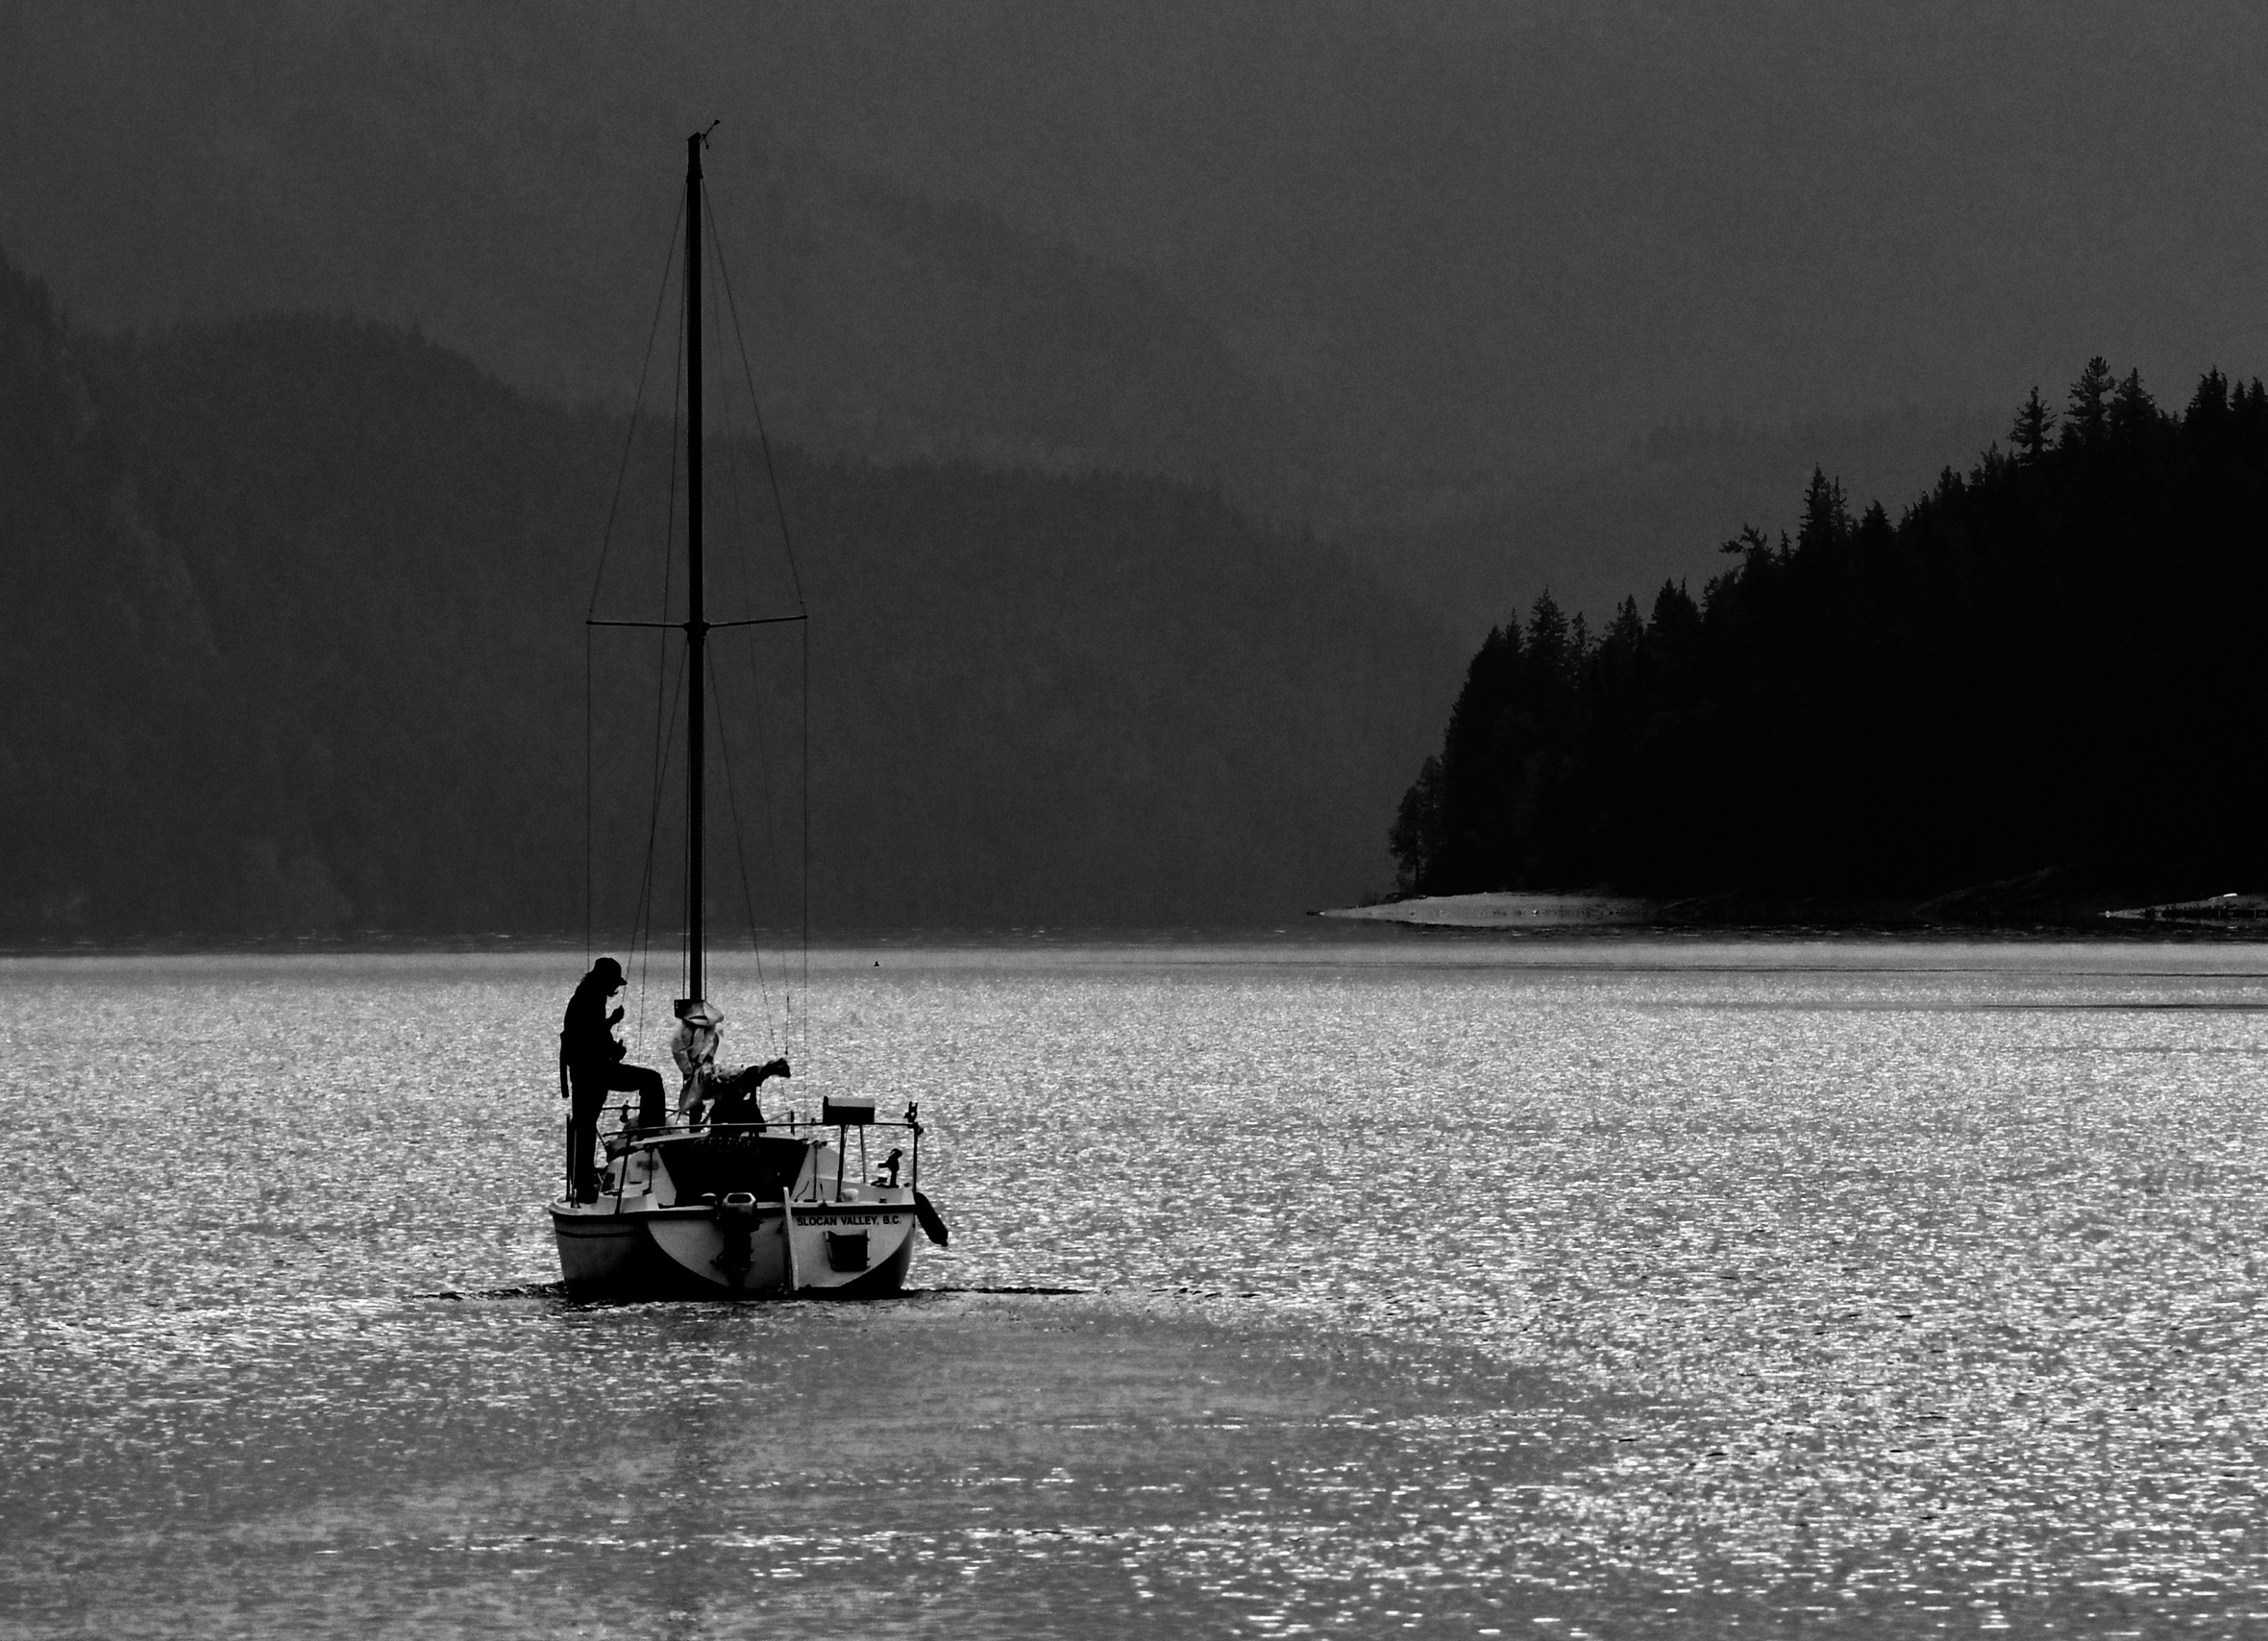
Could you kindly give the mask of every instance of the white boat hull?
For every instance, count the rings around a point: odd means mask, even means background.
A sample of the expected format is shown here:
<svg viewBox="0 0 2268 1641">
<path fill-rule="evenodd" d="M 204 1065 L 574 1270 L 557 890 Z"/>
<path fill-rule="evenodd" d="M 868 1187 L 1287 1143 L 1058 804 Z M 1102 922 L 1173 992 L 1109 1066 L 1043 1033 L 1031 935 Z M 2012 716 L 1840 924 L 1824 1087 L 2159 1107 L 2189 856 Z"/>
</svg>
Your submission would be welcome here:
<svg viewBox="0 0 2268 1641">
<path fill-rule="evenodd" d="M 739 1216 L 712 1208 L 618 1210 L 604 1199 L 599 1204 L 551 1206 L 562 1274 L 570 1295 L 579 1298 L 667 1298 L 875 1297 L 902 1289 L 918 1230 L 916 1210 L 909 1204 L 795 1204 L 789 1230 L 778 1202 L 763 1204 Z"/>
</svg>

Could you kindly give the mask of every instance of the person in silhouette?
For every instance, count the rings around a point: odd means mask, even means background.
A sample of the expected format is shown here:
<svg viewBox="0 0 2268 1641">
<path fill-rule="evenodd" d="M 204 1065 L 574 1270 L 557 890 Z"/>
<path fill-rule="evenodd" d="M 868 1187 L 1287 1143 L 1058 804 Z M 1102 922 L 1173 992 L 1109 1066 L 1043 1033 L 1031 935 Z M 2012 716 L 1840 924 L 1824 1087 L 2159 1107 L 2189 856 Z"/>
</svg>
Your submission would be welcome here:
<svg viewBox="0 0 2268 1641">
<path fill-rule="evenodd" d="M 714 1066 L 725 1016 L 703 999 L 681 999 L 673 1004 L 678 1022 L 671 1040 L 671 1054 L 683 1078 L 678 1100 L 678 1113 L 690 1121 L 764 1124 L 762 1114 L 754 1099 L 754 1090 L 771 1076 L 791 1076 L 790 1065 L 783 1057 L 727 1074 Z"/>
<path fill-rule="evenodd" d="M 626 1052 L 612 1031 L 625 1016 L 620 1005 L 607 1011 L 607 1000 L 624 987 L 623 969 L 613 957 L 601 957 L 578 984 L 566 1007 L 560 1040 L 561 1090 L 571 1105 L 568 1138 L 571 1192 L 576 1202 L 595 1201 L 598 1193 L 595 1161 L 598 1117 L 610 1091 L 634 1092 L 638 1097 L 637 1126 L 659 1127 L 666 1119 L 663 1077 L 654 1069 L 623 1064 Z"/>
</svg>

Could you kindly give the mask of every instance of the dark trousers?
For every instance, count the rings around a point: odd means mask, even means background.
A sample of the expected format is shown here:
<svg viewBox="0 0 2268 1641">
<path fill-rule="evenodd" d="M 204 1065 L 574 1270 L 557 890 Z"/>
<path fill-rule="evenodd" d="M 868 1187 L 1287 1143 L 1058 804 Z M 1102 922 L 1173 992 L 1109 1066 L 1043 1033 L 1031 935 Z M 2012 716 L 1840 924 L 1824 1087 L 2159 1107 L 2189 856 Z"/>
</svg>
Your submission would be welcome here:
<svg viewBox="0 0 2268 1641">
<path fill-rule="evenodd" d="M 596 1197 L 598 1181 L 595 1160 L 598 1119 L 611 1092 L 635 1092 L 638 1096 L 637 1126 L 659 1127 L 666 1121 L 663 1081 L 658 1071 L 645 1067 L 619 1064 L 611 1065 L 583 1067 L 571 1072 L 571 1112 L 568 1136 L 568 1163 L 574 1199 L 586 1200 Z"/>
<path fill-rule="evenodd" d="M 712 1078 L 706 1084 L 706 1090 L 711 1101 L 706 1119 L 713 1123 L 764 1125 L 765 1119 L 755 1097 L 755 1090 L 767 1076 L 763 1066 L 750 1065 L 728 1076 Z"/>
</svg>

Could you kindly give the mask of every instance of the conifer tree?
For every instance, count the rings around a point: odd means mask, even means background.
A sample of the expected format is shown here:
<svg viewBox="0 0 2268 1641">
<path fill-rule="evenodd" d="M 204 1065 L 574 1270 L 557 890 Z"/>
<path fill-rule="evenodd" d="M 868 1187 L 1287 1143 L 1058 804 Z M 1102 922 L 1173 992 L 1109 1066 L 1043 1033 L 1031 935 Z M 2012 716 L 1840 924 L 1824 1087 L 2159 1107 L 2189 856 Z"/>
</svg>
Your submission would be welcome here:
<svg viewBox="0 0 2268 1641">
<path fill-rule="evenodd" d="M 2037 462 L 2048 449 L 2057 415 L 2044 404 L 2035 383 L 2025 404 L 2019 408 L 2009 435 L 2019 461 L 2028 464 Z"/>
<path fill-rule="evenodd" d="M 2231 413 L 2230 385 L 2226 377 L 2216 368 L 2207 371 L 2202 378 L 2184 414 L 2184 426 L 2193 431 L 2219 427 Z M 2237 391 L 2241 400 L 2243 388 L 2239 382 Z"/>
<path fill-rule="evenodd" d="M 2108 415 L 2108 429 L 2111 438 L 2122 443 L 2134 442 L 2146 436 L 2157 425 L 2157 415 L 2155 402 L 2143 386 L 2138 370 L 2130 370 L 2128 377 L 2121 381 L 2110 401 Z"/>
<path fill-rule="evenodd" d="M 1567 621 L 1547 588 L 1539 596 L 1531 609 L 1527 636 L 1527 649 L 1532 676 L 1543 692 L 1555 692 L 1570 674 L 1573 660 Z"/>
<path fill-rule="evenodd" d="M 1614 650 L 1623 655 L 1635 654 L 1644 637 L 1644 624 L 1639 612 L 1635 598 L 1626 595 L 1617 605 L 1615 617 L 1601 637 L 1601 649 Z"/>
<path fill-rule="evenodd" d="M 1390 837 L 1390 849 L 1397 864 L 1396 889 L 1402 895 L 1427 894 L 1439 876 L 1443 830 L 1442 765 L 1438 756 L 1427 756 L 1417 780 L 1403 796 Z"/>
<path fill-rule="evenodd" d="M 1702 617 L 1698 606 L 1683 584 L 1665 580 L 1656 597 L 1648 626 L 1649 639 L 1665 646 L 1685 648 L 1698 639 Z"/>
<path fill-rule="evenodd" d="M 2064 443 L 2087 446 L 2100 444 L 2108 429 L 2108 404 L 2115 380 L 2106 359 L 2098 355 L 2088 360 L 2081 376 L 2073 381 L 2069 395 L 2069 411 L 2063 433 Z"/>
<path fill-rule="evenodd" d="M 1719 552 L 1728 555 L 1742 555 L 1742 570 L 1757 573 L 1769 569 L 1773 558 L 1772 542 L 1764 532 L 1752 525 L 1744 524 L 1737 536 L 1719 544 Z"/>
<path fill-rule="evenodd" d="M 1805 496 L 1802 519 L 1796 541 L 1798 551 L 1828 550 L 1838 545 L 1848 537 L 1852 525 L 1845 493 L 1838 481 L 1828 478 L 1821 469 L 1815 466 Z"/>
</svg>

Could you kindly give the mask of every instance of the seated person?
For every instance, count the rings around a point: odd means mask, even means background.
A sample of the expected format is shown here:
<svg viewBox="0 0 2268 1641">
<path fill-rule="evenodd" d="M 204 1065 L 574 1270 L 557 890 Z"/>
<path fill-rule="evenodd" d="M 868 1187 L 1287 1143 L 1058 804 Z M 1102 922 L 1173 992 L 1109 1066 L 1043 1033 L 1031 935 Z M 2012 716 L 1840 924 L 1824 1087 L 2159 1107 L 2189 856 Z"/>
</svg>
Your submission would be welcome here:
<svg viewBox="0 0 2268 1641">
<path fill-rule="evenodd" d="M 775 1075 L 784 1077 L 791 1075 L 788 1060 L 781 1057 L 759 1065 L 749 1065 L 728 1076 L 712 1074 L 705 1082 L 711 1096 L 707 1115 L 709 1122 L 728 1124 L 752 1124 L 761 1130 L 765 1120 L 755 1098 L 755 1090 L 762 1082 Z"/>
<path fill-rule="evenodd" d="M 683 1078 L 677 1109 L 687 1122 L 752 1123 L 761 1128 L 764 1120 L 753 1092 L 768 1077 L 792 1075 L 784 1057 L 725 1074 L 714 1065 L 725 1016 L 703 999 L 681 999 L 673 1006 L 678 1022 L 673 1033 L 670 1051 Z"/>
</svg>

